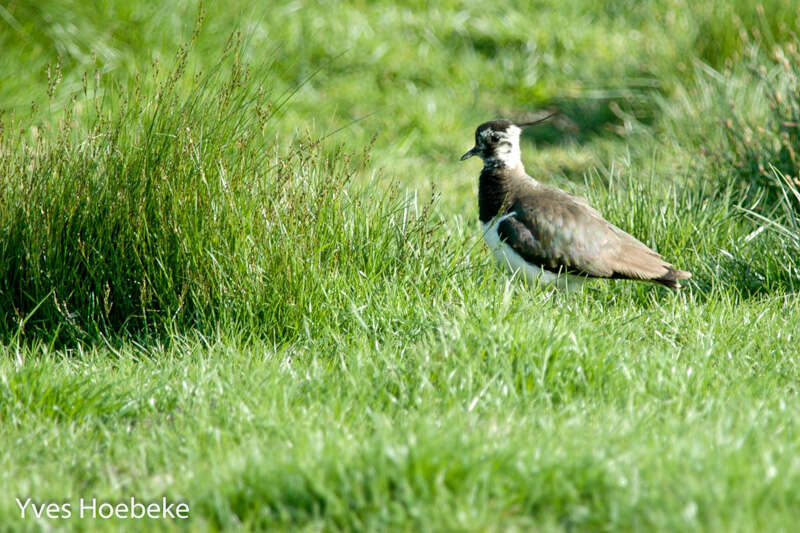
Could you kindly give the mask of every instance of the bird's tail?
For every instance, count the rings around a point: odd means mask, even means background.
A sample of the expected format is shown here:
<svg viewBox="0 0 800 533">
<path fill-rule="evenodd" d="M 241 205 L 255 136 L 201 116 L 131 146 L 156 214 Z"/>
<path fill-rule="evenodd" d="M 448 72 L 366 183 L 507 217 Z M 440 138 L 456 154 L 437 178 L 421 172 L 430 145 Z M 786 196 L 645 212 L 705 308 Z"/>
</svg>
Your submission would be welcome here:
<svg viewBox="0 0 800 533">
<path fill-rule="evenodd" d="M 664 285 L 674 290 L 679 290 L 684 287 L 677 280 L 682 280 L 689 279 L 693 276 L 690 272 L 672 268 L 668 268 L 667 273 L 660 277 L 652 279 L 651 281 Z"/>
</svg>

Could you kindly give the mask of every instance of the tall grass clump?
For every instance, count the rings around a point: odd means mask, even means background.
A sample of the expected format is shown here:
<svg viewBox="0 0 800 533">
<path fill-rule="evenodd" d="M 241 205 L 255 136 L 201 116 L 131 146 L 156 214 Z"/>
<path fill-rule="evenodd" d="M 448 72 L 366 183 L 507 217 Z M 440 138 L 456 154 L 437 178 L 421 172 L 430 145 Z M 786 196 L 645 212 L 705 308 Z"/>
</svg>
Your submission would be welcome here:
<svg viewBox="0 0 800 533">
<path fill-rule="evenodd" d="M 365 187 L 353 179 L 364 171 L 368 153 L 351 155 L 309 138 L 286 145 L 275 137 L 274 117 L 288 99 L 271 94 L 269 70 L 259 71 L 241 61 L 241 45 L 234 35 L 217 64 L 204 73 L 189 68 L 192 43 L 180 49 L 171 68 L 165 69 L 157 62 L 128 84 L 89 73 L 79 94 L 51 120 L 40 124 L 19 115 L 4 116 L 0 136 L 0 322 L 2 336 L 44 334 L 66 341 L 123 332 L 134 335 L 159 333 L 172 328 L 217 328 L 221 323 L 246 327 L 278 343 L 323 317 L 340 322 L 346 303 L 373 293 L 387 276 L 413 276 L 426 267 L 419 250 L 431 244 L 434 223 L 429 213 L 403 197 L 396 187 Z M 58 68 L 52 68 L 49 96 L 58 91 Z"/>
<path fill-rule="evenodd" d="M 713 177 L 719 185 L 718 189 L 735 203 L 740 212 L 760 226 L 747 240 L 757 237 L 763 229 L 769 230 L 772 235 L 762 257 L 772 256 L 781 267 L 773 274 L 795 288 L 800 282 L 800 167 L 800 42 L 796 37 L 784 44 L 770 44 L 756 32 L 743 35 L 749 46 L 745 67 L 726 74 L 722 79 L 726 86 L 749 93 L 747 97 L 731 94 L 727 88 L 730 99 L 726 105 L 717 106 L 720 110 L 721 134 L 711 148 L 705 150 L 704 173 Z"/>
<path fill-rule="evenodd" d="M 792 195 L 786 195 L 785 186 L 800 186 L 800 52 L 797 38 L 783 45 L 777 45 L 768 53 L 762 40 L 756 39 L 751 47 L 748 58 L 747 80 L 761 91 L 768 105 L 765 116 L 754 118 L 749 110 L 739 108 L 732 100 L 723 119 L 724 140 L 717 149 L 712 151 L 714 159 L 714 169 L 720 176 L 731 180 L 752 203 L 762 203 L 767 209 L 787 200 L 794 214 L 800 212 L 800 205 Z M 787 180 L 779 179 L 777 175 L 783 175 Z"/>
</svg>

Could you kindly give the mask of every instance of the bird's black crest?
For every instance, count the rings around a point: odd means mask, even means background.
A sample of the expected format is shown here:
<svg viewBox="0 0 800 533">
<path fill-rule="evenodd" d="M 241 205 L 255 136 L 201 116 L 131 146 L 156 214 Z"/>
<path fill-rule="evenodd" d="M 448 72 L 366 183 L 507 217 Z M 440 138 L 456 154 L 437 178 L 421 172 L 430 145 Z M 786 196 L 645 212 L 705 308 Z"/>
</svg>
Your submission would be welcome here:
<svg viewBox="0 0 800 533">
<path fill-rule="evenodd" d="M 477 128 L 476 133 L 476 142 L 484 131 L 489 130 L 500 132 L 505 132 L 510 126 L 515 125 L 511 121 L 504 119 L 499 119 L 497 120 L 489 121 L 482 124 Z"/>
</svg>

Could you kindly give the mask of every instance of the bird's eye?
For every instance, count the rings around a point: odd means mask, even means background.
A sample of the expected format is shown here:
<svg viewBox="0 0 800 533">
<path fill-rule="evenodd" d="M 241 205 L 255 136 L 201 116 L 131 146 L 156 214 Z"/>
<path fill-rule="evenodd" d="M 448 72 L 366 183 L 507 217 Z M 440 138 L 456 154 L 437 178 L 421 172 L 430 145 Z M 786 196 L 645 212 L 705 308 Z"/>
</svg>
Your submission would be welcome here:
<svg viewBox="0 0 800 533">
<path fill-rule="evenodd" d="M 490 137 L 491 141 L 494 143 L 495 143 L 499 142 L 501 138 L 499 134 L 497 133 L 492 133 Z"/>
</svg>

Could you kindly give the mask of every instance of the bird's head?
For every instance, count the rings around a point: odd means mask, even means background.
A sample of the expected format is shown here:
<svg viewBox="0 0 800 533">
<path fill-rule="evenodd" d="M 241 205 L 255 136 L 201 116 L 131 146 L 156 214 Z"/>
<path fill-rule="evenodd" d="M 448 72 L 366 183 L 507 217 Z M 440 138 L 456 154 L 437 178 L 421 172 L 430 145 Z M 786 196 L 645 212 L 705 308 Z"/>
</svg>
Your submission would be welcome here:
<svg viewBox="0 0 800 533">
<path fill-rule="evenodd" d="M 504 119 L 495 120 L 483 123 L 475 131 L 475 146 L 463 155 L 460 159 L 463 161 L 475 155 L 481 157 L 486 167 L 514 167 L 521 166 L 520 137 L 523 128 L 542 122 L 554 115 L 550 114 L 544 118 L 530 122 L 517 123 Z"/>
</svg>

